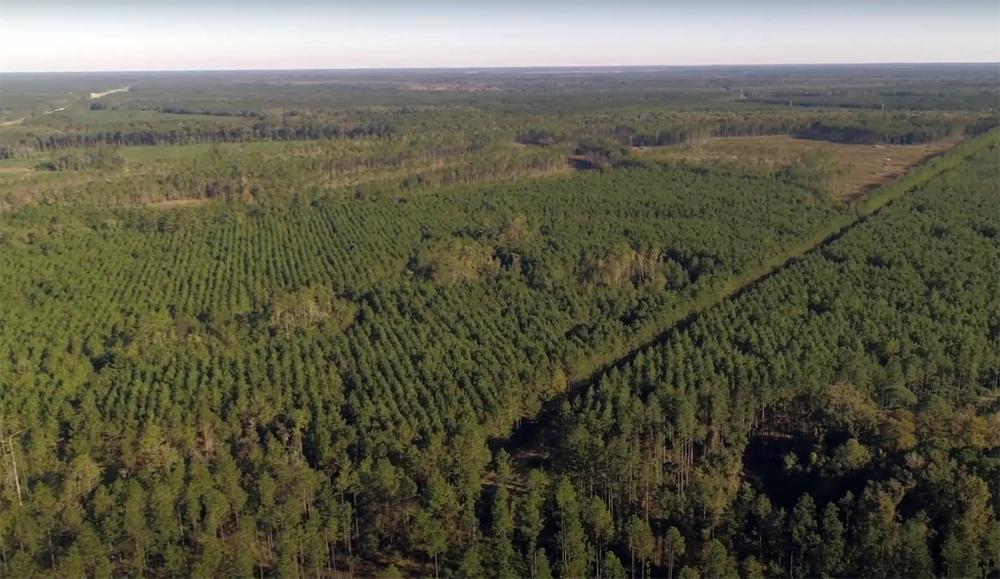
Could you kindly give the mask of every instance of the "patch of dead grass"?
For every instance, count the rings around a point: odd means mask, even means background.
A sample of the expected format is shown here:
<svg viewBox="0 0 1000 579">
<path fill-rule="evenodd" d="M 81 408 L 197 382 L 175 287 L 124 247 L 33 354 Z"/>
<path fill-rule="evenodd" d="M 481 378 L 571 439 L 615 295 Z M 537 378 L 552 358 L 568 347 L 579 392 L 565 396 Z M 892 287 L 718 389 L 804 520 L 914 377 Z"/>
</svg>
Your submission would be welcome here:
<svg viewBox="0 0 1000 579">
<path fill-rule="evenodd" d="M 790 165 L 807 152 L 818 151 L 832 154 L 845 170 L 835 195 L 838 199 L 851 200 L 880 185 L 895 179 L 912 167 L 955 145 L 956 141 L 944 141 L 919 145 L 876 145 L 844 144 L 782 136 L 763 136 L 759 137 L 729 137 L 710 139 L 698 143 L 642 149 L 640 154 L 652 158 L 683 161 L 700 164 L 720 164 L 776 168 Z"/>
</svg>

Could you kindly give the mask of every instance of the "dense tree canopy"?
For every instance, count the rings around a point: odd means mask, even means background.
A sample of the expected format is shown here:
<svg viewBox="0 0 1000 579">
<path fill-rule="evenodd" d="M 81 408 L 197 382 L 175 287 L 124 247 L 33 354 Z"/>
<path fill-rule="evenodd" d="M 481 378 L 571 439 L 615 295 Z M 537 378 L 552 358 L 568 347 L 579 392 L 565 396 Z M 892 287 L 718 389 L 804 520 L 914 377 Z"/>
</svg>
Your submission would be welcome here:
<svg viewBox="0 0 1000 579">
<path fill-rule="evenodd" d="M 214 84 L 124 92 L 81 113 L 38 116 L 0 132 L 0 157 L 16 157 L 0 173 L 0 577 L 59 576 L 356 576 L 634 577 L 995 576 L 1000 569 L 1000 189 L 995 116 L 976 108 L 952 112 L 854 107 L 867 87 L 815 95 L 815 78 L 738 89 L 725 76 L 711 82 L 646 79 L 639 92 L 615 78 L 538 80 L 512 74 L 500 91 L 470 79 L 475 90 L 414 90 L 403 103 L 396 87 L 354 96 L 352 84 L 318 104 L 311 91 L 261 84 L 245 99 L 214 98 Z M 792 165 L 769 168 L 655 161 L 636 148 L 763 133 L 872 144 L 965 141 L 853 202 L 830 195 L 829 176 L 845 168 L 832 158 L 803 154 Z M 772 106 L 783 90 L 839 106 Z M 978 103 L 974 84 L 954 100 Z"/>
</svg>

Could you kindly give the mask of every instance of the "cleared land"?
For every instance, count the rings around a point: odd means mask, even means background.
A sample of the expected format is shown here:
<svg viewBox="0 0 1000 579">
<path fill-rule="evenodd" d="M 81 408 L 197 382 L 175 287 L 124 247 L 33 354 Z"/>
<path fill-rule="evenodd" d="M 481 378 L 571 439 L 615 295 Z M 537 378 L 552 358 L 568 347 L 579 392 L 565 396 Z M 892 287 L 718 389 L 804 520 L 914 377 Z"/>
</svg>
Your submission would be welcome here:
<svg viewBox="0 0 1000 579">
<path fill-rule="evenodd" d="M 12 120 L 0 122 L 0 127 L 19 125 L 29 118 L 28 116 L 23 116 Z"/>
<path fill-rule="evenodd" d="M 874 145 L 846 144 L 781 136 L 761 136 L 757 137 L 730 137 L 710 139 L 691 144 L 641 149 L 641 154 L 652 158 L 679 160 L 695 163 L 726 164 L 761 167 L 773 169 L 791 165 L 807 153 L 818 152 L 828 154 L 835 159 L 841 170 L 831 188 L 839 199 L 853 200 L 874 187 L 892 181 L 914 166 L 954 145 L 954 140 L 917 145 Z"/>
</svg>

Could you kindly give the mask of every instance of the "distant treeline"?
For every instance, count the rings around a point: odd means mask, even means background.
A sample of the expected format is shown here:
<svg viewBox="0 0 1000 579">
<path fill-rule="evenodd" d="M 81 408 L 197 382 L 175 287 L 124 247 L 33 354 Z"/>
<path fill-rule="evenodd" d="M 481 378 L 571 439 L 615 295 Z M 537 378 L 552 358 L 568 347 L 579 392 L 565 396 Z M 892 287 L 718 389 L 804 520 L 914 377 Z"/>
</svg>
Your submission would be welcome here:
<svg viewBox="0 0 1000 579">
<path fill-rule="evenodd" d="M 894 91 L 870 95 L 845 94 L 837 95 L 827 95 L 805 94 L 761 97 L 749 95 L 744 100 L 761 104 L 805 108 L 826 108 L 882 110 L 986 110 L 995 103 L 996 95 L 985 92 L 960 94 L 932 93 L 920 93 L 909 91 Z"/>
<path fill-rule="evenodd" d="M 735 120 L 709 124 L 660 128 L 654 131 L 636 129 L 630 126 L 619 126 L 615 128 L 615 137 L 620 143 L 638 147 L 663 146 L 681 144 L 716 137 L 759 136 L 795 133 L 800 127 L 800 122 L 792 119 L 776 119 L 765 121 L 756 119 L 752 120 Z"/>
<path fill-rule="evenodd" d="M 515 140 L 522 145 L 550 146 L 563 142 L 578 142 L 581 146 L 589 140 L 609 138 L 621 146 L 634 147 L 649 147 L 682 144 L 714 137 L 757 136 L 780 134 L 791 134 L 801 128 L 801 121 L 775 119 L 770 121 L 750 120 L 738 120 L 710 123 L 660 127 L 637 127 L 626 124 L 620 124 L 606 130 L 590 131 L 579 135 L 567 134 L 560 134 L 544 129 L 531 129 L 517 134 Z"/>
<path fill-rule="evenodd" d="M 189 109 L 181 107 L 168 106 L 160 108 L 159 112 L 166 114 L 193 115 L 202 115 L 232 117 L 261 117 L 261 114 L 246 110 L 234 111 L 199 109 Z"/>
<path fill-rule="evenodd" d="M 886 126 L 858 124 L 833 124 L 822 122 L 816 122 L 794 134 L 798 137 L 842 143 L 910 145 L 927 143 L 944 139 L 983 134 L 998 125 L 996 119 L 983 119 L 973 123 L 958 123 L 923 125 L 890 125 Z"/>
<path fill-rule="evenodd" d="M 211 128 L 183 127 L 169 130 L 104 131 L 91 133 L 61 134 L 22 138 L 14 145 L 0 145 L 0 159 L 12 158 L 27 152 L 102 146 L 179 145 L 210 143 L 234 143 L 258 141 L 303 141 L 345 138 L 350 139 L 391 136 L 396 133 L 393 128 L 385 124 L 373 124 L 348 128 L 335 125 L 275 125 L 265 122 L 258 122 L 249 127 Z"/>
<path fill-rule="evenodd" d="M 883 121 L 867 119 L 836 121 L 804 121 L 796 118 L 762 120 L 758 119 L 739 119 L 708 123 L 659 127 L 642 127 L 620 124 L 608 130 L 605 135 L 622 146 L 649 147 L 685 144 L 711 138 L 780 135 L 850 144 L 885 144 L 902 145 L 921 144 L 947 139 L 983 134 L 998 125 L 998 119 L 989 117 L 938 119 L 888 118 Z M 532 129 L 516 135 L 516 142 L 528 145 L 548 146 L 561 142 L 572 142 L 572 137 L 541 129 Z"/>
<path fill-rule="evenodd" d="M 145 111 L 150 110 L 166 114 L 197 115 L 228 117 L 238 117 L 251 118 L 256 117 L 262 119 L 266 118 L 260 113 L 248 110 L 211 110 L 203 108 L 197 109 L 192 109 L 174 106 L 168 106 L 157 108 L 141 108 L 137 110 Z M 90 104 L 89 109 L 93 111 L 116 110 L 135 110 L 137 109 L 125 108 L 116 103 L 112 104 L 98 101 Z"/>
<path fill-rule="evenodd" d="M 937 122 L 932 124 L 890 121 L 884 124 L 866 123 L 841 123 L 825 121 L 817 121 L 805 124 L 790 120 L 772 123 L 752 122 L 727 122 L 714 125 L 662 129 L 655 132 L 642 132 L 627 126 L 616 128 L 615 135 L 619 142 L 625 142 L 633 146 L 659 146 L 681 144 L 713 137 L 788 135 L 802 138 L 852 144 L 884 144 L 905 145 L 920 144 L 951 138 L 983 134 L 997 125 L 996 119 L 981 119 L 971 122 L 963 119 L 948 123 Z"/>
</svg>

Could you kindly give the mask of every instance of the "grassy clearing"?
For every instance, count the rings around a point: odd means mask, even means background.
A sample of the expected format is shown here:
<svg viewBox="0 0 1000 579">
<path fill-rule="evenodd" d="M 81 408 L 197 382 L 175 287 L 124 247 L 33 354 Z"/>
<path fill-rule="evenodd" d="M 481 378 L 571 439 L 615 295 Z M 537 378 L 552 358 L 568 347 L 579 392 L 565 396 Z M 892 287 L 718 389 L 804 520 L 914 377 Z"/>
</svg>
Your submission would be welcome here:
<svg viewBox="0 0 1000 579">
<path fill-rule="evenodd" d="M 771 168 L 778 168 L 790 165 L 807 152 L 820 152 L 832 155 L 844 171 L 837 184 L 835 196 L 845 200 L 852 200 L 875 187 L 893 181 L 914 166 L 954 145 L 954 141 L 919 145 L 864 145 L 844 144 L 782 136 L 763 136 L 759 137 L 732 137 L 712 139 L 693 144 L 642 149 L 641 154 L 651 158 L 682 161 L 700 164 L 725 164 Z"/>
</svg>

